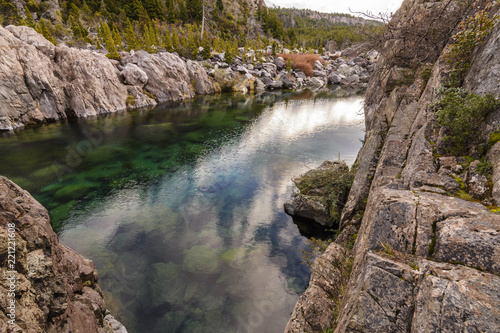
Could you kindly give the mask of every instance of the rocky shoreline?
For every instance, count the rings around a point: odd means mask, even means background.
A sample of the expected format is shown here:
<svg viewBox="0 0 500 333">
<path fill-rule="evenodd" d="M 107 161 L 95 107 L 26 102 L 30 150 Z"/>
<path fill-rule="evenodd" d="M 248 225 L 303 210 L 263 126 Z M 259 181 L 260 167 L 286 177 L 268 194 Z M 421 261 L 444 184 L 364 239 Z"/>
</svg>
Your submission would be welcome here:
<svg viewBox="0 0 500 333">
<path fill-rule="evenodd" d="M 500 125 L 500 109 L 497 105 L 476 133 L 478 146 L 469 148 L 469 156 L 452 156 L 446 153 L 446 132 L 438 123 L 431 105 L 439 98 L 440 89 L 449 77 L 451 63 L 445 59 L 450 46 L 443 43 L 433 62 L 415 67 L 394 58 L 410 47 L 427 47 L 422 45 L 403 44 L 396 38 L 385 45 L 378 63 L 379 69 L 372 77 L 367 89 L 365 105 L 366 136 L 357 160 L 357 172 L 340 220 L 340 235 L 313 264 L 310 285 L 297 303 L 285 332 L 398 332 L 500 332 L 500 216 L 496 205 L 500 204 L 500 144 L 495 136 Z M 488 93 L 500 98 L 498 70 L 500 65 L 499 49 L 500 25 L 497 21 L 485 42 L 472 53 L 470 66 L 462 87 L 467 92 L 483 95 Z M 407 32 L 426 25 L 427 20 L 463 17 L 459 2 L 428 2 L 420 0 L 405 0 L 390 22 L 393 27 L 405 27 Z M 489 174 L 477 172 L 480 164 L 491 167 Z M 412 79 L 405 82 L 403 73 L 412 73 Z M 491 14 L 500 14 L 497 6 Z"/>
<path fill-rule="evenodd" d="M 255 51 L 240 49 L 240 55 L 230 64 L 224 62 L 224 54 L 214 54 L 211 60 L 195 61 L 180 58 L 177 54 L 164 52 L 150 54 L 144 51 L 121 52 L 121 61 L 109 59 L 101 52 L 64 46 L 55 46 L 31 28 L 24 26 L 0 27 L 0 106 L 0 131 L 9 131 L 27 126 L 77 117 L 88 117 L 136 108 L 153 107 L 159 103 L 173 102 L 223 91 L 246 93 L 277 89 L 317 89 L 332 83 L 347 86 L 365 86 L 378 58 L 378 51 L 365 52 L 353 50 L 346 52 L 347 59 L 343 58 L 340 52 L 324 56 L 317 61 L 312 76 L 308 77 L 302 71 L 290 69 L 282 58 L 266 55 L 258 58 Z"/>
</svg>

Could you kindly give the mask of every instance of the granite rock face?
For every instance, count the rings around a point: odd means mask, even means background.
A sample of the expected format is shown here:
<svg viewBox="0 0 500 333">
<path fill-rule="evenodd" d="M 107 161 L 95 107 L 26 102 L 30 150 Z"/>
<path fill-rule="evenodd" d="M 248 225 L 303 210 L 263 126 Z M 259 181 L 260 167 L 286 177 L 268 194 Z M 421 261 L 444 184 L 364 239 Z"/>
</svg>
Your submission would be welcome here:
<svg viewBox="0 0 500 333">
<path fill-rule="evenodd" d="M 97 284 L 98 276 L 92 261 L 85 258 L 58 242 L 58 238 L 52 229 L 46 209 L 42 206 L 25 191 L 4 177 L 0 177 L 0 257 L 1 263 L 0 268 L 2 277 L 15 274 L 16 285 L 15 296 L 15 325 L 10 325 L 8 315 L 10 311 L 7 306 L 12 298 L 8 296 L 10 288 L 9 280 L 2 278 L 0 282 L 0 331 L 5 332 L 89 332 L 108 333 L 116 331 L 109 325 L 111 314 L 105 321 L 106 311 L 106 304 L 101 291 Z M 8 256 L 12 240 L 15 235 L 15 269 L 9 267 Z M 126 332 L 125 328 L 114 321 L 112 322 L 121 333 Z M 14 236 L 8 227 L 15 225 Z"/>
<path fill-rule="evenodd" d="M 213 82 L 198 63 L 190 61 L 184 61 L 176 55 L 168 53 L 150 54 L 141 51 L 134 54 L 123 53 L 121 62 L 109 59 L 103 54 L 95 51 L 72 48 L 65 46 L 54 46 L 34 30 L 24 26 L 0 27 L 0 118 L 0 130 L 11 130 L 31 124 L 54 121 L 71 117 L 86 117 L 115 112 L 136 107 L 153 106 L 161 102 L 175 101 L 192 97 L 196 94 L 209 94 L 214 92 Z M 126 103 L 132 97 L 134 102 Z"/>
<path fill-rule="evenodd" d="M 434 62 L 428 82 L 423 81 L 418 68 L 413 82 L 393 84 L 389 79 L 401 71 L 401 62 L 388 68 L 390 53 L 395 54 L 401 45 L 387 45 L 389 50 L 382 50 L 379 61 L 382 69 L 372 77 L 368 86 L 365 108 L 366 136 L 357 160 L 359 167 L 342 216 L 339 240 L 354 236 L 356 240 L 351 255 L 353 265 L 344 295 L 340 297 L 327 287 L 318 286 L 313 278 L 309 288 L 300 298 L 285 332 L 319 332 L 331 328 L 338 332 L 500 332 L 500 216 L 489 209 L 490 204 L 499 205 L 500 146 L 497 142 L 484 156 L 493 166 L 493 174 L 490 181 L 478 171 L 479 160 L 467 166 L 463 157 L 441 156 L 435 152 L 443 135 L 433 113 L 427 106 L 436 100 L 436 93 L 449 70 L 449 64 L 440 57 Z M 500 54 L 497 50 L 500 33 L 500 23 L 496 23 L 492 33 L 481 47 L 476 50 L 464 86 L 469 91 L 482 94 L 491 93 L 499 97 L 499 77 L 494 75 L 500 61 Z M 396 26 L 403 26 L 410 16 L 416 25 L 422 13 L 439 8 L 444 4 L 419 0 L 406 0 L 394 17 Z M 333 264 L 337 257 L 334 252 L 342 242 L 337 240 L 316 261 L 321 263 L 321 268 L 313 266 L 313 275 L 333 270 L 339 265 Z M 490 117 L 479 135 L 487 142 L 489 134 L 497 129 L 500 109 L 496 109 Z M 315 317 L 318 311 L 308 313 L 305 309 L 314 305 L 322 306 L 324 317 L 330 319 L 329 323 L 319 322 Z M 442 10 L 452 11 L 459 7 L 453 2 Z M 467 199 L 462 195 L 464 191 L 481 202 Z M 342 304 L 332 307 L 332 299 Z M 336 282 L 335 277 L 328 276 L 328 281 Z"/>
</svg>

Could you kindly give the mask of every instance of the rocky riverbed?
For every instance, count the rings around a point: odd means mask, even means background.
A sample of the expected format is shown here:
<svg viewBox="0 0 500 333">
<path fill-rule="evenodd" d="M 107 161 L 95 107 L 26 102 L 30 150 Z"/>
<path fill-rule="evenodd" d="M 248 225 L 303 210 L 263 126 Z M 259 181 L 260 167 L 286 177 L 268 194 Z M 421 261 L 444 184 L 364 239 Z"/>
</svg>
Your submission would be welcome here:
<svg viewBox="0 0 500 333">
<path fill-rule="evenodd" d="M 240 55 L 230 64 L 224 62 L 224 54 L 216 54 L 208 61 L 203 62 L 208 70 L 208 74 L 223 84 L 227 83 L 231 85 L 231 90 L 246 93 L 250 91 L 260 91 L 276 89 L 301 89 L 305 88 L 316 89 L 329 85 L 337 85 L 355 87 L 366 87 L 368 80 L 374 69 L 379 53 L 374 50 L 366 52 L 359 51 L 347 58 L 342 57 L 342 52 L 329 53 L 318 58 L 314 63 L 312 75 L 307 76 L 301 69 L 293 69 L 283 57 L 278 55 L 274 56 L 270 55 L 258 57 L 253 49 L 246 53 L 244 49 L 240 49 Z M 284 50 L 285 55 L 290 54 L 291 50 Z"/>
</svg>

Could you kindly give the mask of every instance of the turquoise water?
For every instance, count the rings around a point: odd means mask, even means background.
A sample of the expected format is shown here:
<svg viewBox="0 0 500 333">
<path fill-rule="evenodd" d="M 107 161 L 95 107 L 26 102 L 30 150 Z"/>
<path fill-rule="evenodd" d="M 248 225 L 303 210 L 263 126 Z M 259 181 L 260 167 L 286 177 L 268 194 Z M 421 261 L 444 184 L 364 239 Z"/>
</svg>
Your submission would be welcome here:
<svg viewBox="0 0 500 333">
<path fill-rule="evenodd" d="M 188 102 L 145 111 L 43 126 L 0 136 L 0 174 L 7 176 L 32 193 L 48 210 L 61 242 L 93 260 L 99 272 L 100 280 L 110 311 L 133 332 L 282 332 L 298 297 L 307 288 L 309 269 L 303 264 L 300 250 L 306 246 L 306 240 L 283 210 L 283 204 L 290 196 L 292 189 L 291 179 L 326 160 L 341 158 L 352 164 L 360 147 L 363 135 L 362 100 L 360 96 L 342 97 L 346 92 L 338 90 L 326 92 L 269 93 L 255 97 L 224 95 L 199 98 Z"/>
</svg>

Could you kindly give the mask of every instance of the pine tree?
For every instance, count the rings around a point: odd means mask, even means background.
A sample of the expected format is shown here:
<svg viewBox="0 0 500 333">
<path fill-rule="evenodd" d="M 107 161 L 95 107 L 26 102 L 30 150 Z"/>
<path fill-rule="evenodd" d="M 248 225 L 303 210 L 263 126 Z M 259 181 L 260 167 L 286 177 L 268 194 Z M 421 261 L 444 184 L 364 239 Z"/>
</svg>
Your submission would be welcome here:
<svg viewBox="0 0 500 333">
<path fill-rule="evenodd" d="M 69 18 L 70 24 L 70 29 L 72 30 L 73 34 L 73 39 L 77 42 L 82 42 L 91 43 L 91 41 L 88 37 L 89 33 L 83 26 L 78 18 L 75 19 L 72 14 Z"/>
<path fill-rule="evenodd" d="M 231 64 L 233 61 L 234 56 L 232 44 L 230 41 L 227 41 L 225 47 L 225 53 L 224 58 L 225 62 Z"/>
<path fill-rule="evenodd" d="M 209 59 L 211 56 L 211 50 L 210 41 L 207 33 L 205 32 L 203 35 L 202 44 L 203 50 L 201 54 L 202 55 L 204 59 Z"/>
<path fill-rule="evenodd" d="M 133 20 L 137 20 L 144 23 L 149 21 L 149 18 L 148 13 L 140 0 L 132 0 L 125 6 L 125 10 L 127 17 L 132 19 Z"/>
<path fill-rule="evenodd" d="M 151 21 L 149 26 L 150 28 L 150 32 L 152 35 L 152 44 L 156 46 L 158 48 L 161 43 L 161 41 L 160 34 L 156 25 L 155 22 Z"/>
<path fill-rule="evenodd" d="M 31 13 L 26 5 L 24 8 L 25 9 L 26 17 L 25 21 L 27 26 L 32 28 L 36 27 L 35 26 Z"/>
<path fill-rule="evenodd" d="M 175 23 L 176 17 L 174 9 L 173 0 L 167 0 L 166 3 L 167 12 L 168 22 L 172 24 Z"/>
<path fill-rule="evenodd" d="M 236 38 L 233 41 L 232 48 L 232 52 L 233 56 L 239 56 L 240 52 L 239 54 L 238 42 Z"/>
<path fill-rule="evenodd" d="M 149 53 L 151 52 L 151 42 L 149 29 L 147 25 L 146 24 L 143 28 L 142 45 L 142 49 Z"/>
<path fill-rule="evenodd" d="M 122 37 L 121 36 L 118 29 L 114 23 L 113 21 L 112 26 L 112 36 L 116 46 L 118 50 L 122 50 L 124 49 Z"/>
<path fill-rule="evenodd" d="M 217 36 L 214 40 L 213 44 L 213 48 L 215 52 L 222 52 L 221 42 L 219 37 Z"/>
<path fill-rule="evenodd" d="M 163 46 L 167 52 L 173 52 L 174 50 L 171 37 L 169 31 L 167 31 L 163 37 Z"/>
<path fill-rule="evenodd" d="M 80 13 L 79 8 L 74 4 L 76 3 L 71 3 L 69 11 L 69 16 L 72 16 L 76 18 L 80 18 Z"/>
<path fill-rule="evenodd" d="M 81 13 L 83 14 L 83 18 L 85 19 L 89 19 L 92 13 L 91 9 L 90 9 L 85 0 L 84 0 L 81 9 Z"/>
<path fill-rule="evenodd" d="M 190 29 L 189 28 L 187 39 L 187 49 L 189 53 L 189 56 L 193 57 L 191 58 L 196 58 L 198 54 L 198 48 L 196 40 L 196 34 Z"/>
<path fill-rule="evenodd" d="M 186 8 L 186 4 L 185 4 L 184 0 L 180 0 L 179 3 L 179 17 L 181 21 L 186 22 L 189 20 L 188 12 Z"/>
<path fill-rule="evenodd" d="M 179 51 L 180 44 L 178 36 L 175 30 L 172 33 L 173 37 L 172 38 L 172 44 L 174 51 Z"/>
<path fill-rule="evenodd" d="M 111 59 L 120 60 L 121 58 L 116 49 L 115 43 L 112 37 L 112 34 L 109 27 L 107 23 L 102 21 L 100 23 L 103 34 L 104 41 L 106 46 L 106 50 L 109 52 L 105 55 Z"/>
<path fill-rule="evenodd" d="M 52 44 L 57 45 L 57 43 L 51 34 L 46 24 L 46 19 L 41 19 L 40 22 L 40 32 L 46 39 L 52 43 Z"/>
<path fill-rule="evenodd" d="M 132 25 L 129 19 L 127 17 L 126 37 L 126 42 L 128 46 L 128 51 L 133 50 L 137 50 L 141 47 L 138 41 Z"/>
<path fill-rule="evenodd" d="M 216 6 L 219 11 L 222 12 L 223 12 L 224 8 L 224 4 L 223 4 L 222 0 L 217 0 L 216 2 Z"/>
<path fill-rule="evenodd" d="M 148 14 L 151 19 L 155 19 L 164 20 L 165 18 L 159 1 L 157 0 L 143 0 L 144 7 L 146 10 Z"/>
<path fill-rule="evenodd" d="M 149 28 L 146 26 L 148 33 L 146 37 L 148 40 L 149 49 L 148 52 L 153 53 L 157 53 L 159 42 L 158 44 L 156 29 L 155 25 L 151 22 L 150 21 Z"/>
</svg>

